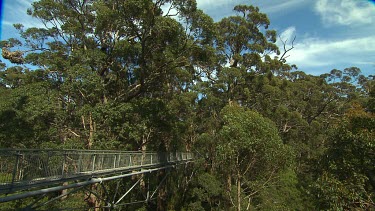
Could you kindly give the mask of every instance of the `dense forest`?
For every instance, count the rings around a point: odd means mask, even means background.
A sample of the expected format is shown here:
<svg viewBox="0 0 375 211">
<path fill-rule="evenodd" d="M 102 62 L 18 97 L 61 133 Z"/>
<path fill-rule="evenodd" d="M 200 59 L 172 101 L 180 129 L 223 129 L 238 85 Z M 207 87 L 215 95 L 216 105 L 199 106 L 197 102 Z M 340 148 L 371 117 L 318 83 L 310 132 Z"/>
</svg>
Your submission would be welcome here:
<svg viewBox="0 0 375 211">
<path fill-rule="evenodd" d="M 3 62 L 0 68 L 0 148 L 101 149 L 160 151 L 194 151 L 196 159 L 193 165 L 173 171 L 165 183 L 158 200 L 152 203 L 129 205 L 126 210 L 146 209 L 171 210 L 373 210 L 375 206 L 375 76 L 363 75 L 357 67 L 328 70 L 323 75 L 309 75 L 298 69 L 298 64 L 288 64 L 286 58 L 294 43 L 284 39 L 282 49 L 276 45 L 277 31 L 268 28 L 271 21 L 256 7 L 249 5 L 239 5 L 234 8 L 235 14 L 216 22 L 196 6 L 196 0 L 39 0 L 33 3 L 27 13 L 44 24 L 43 28 L 26 28 L 21 24 L 13 24 L 20 34 L 1 43 Z M 81 206 L 86 203 L 79 192 L 49 207 L 55 209 L 73 204 Z M 22 206 L 23 201 L 6 203 L 2 208 Z M 140 195 L 132 194 L 134 200 Z"/>
</svg>

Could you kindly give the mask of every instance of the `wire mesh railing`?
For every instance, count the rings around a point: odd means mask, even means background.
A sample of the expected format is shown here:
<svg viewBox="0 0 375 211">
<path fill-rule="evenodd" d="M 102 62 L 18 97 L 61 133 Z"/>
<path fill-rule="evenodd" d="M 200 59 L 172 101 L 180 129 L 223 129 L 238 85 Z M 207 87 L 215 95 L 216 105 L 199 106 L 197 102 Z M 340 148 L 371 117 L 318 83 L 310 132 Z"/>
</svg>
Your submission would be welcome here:
<svg viewBox="0 0 375 211">
<path fill-rule="evenodd" d="M 177 152 L 171 153 L 141 152 L 86 150 L 42 150 L 0 149 L 0 193 L 8 192 L 13 189 L 24 186 L 24 187 L 51 182 L 67 180 L 77 178 L 129 170 L 140 168 L 145 168 L 157 166 L 161 166 L 181 162 L 186 162 L 193 159 L 192 153 Z"/>
</svg>

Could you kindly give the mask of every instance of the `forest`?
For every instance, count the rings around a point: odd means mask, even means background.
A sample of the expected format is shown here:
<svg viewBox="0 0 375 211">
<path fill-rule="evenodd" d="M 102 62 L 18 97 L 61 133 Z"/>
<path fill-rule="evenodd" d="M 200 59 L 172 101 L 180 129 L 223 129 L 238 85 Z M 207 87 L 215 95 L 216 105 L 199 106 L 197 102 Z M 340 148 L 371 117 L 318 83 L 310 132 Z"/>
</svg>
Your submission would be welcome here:
<svg viewBox="0 0 375 211">
<path fill-rule="evenodd" d="M 101 149 L 143 151 L 186 151 L 195 153 L 195 162 L 184 169 L 173 170 L 160 191 L 158 200 L 149 204 L 127 205 L 126 210 L 359 210 L 375 210 L 375 75 L 362 75 L 359 68 L 332 69 L 321 75 L 310 75 L 298 69 L 298 64 L 287 64 L 286 57 L 294 47 L 292 42 L 284 40 L 283 49 L 276 46 L 277 32 L 269 28 L 270 22 L 267 15 L 251 4 L 234 6 L 235 15 L 215 21 L 196 6 L 196 0 L 39 0 L 32 3 L 27 13 L 41 22 L 45 26 L 40 28 L 26 28 L 20 23 L 13 24 L 20 34 L 1 43 L 3 61 L 0 68 L 0 148 L 81 149 Z M 69 206 L 90 206 L 84 200 L 84 193 L 78 192 L 45 208 L 52 210 Z M 19 201 L 2 204 L 0 209 L 15 209 L 28 201 Z M 135 201 L 140 194 L 136 193 L 132 195 Z M 108 182 L 108 189 L 115 184 Z"/>
</svg>

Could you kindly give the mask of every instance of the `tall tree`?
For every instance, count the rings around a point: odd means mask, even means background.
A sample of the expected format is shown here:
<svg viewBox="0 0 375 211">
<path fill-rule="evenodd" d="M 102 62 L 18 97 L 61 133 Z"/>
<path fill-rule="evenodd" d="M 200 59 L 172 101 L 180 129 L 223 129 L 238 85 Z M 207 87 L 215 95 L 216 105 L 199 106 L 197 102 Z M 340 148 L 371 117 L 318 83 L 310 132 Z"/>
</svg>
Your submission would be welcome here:
<svg viewBox="0 0 375 211">
<path fill-rule="evenodd" d="M 220 112 L 219 117 L 222 121 L 216 134 L 212 134 L 209 130 L 206 134 L 202 134 L 201 140 L 204 141 L 208 139 L 216 140 L 214 145 L 216 153 L 211 155 L 213 160 L 212 172 L 225 184 L 220 192 L 225 193 L 223 199 L 226 203 L 223 204 L 225 208 L 234 207 L 239 210 L 252 207 L 251 201 L 264 189 L 278 181 L 279 172 L 291 165 L 292 159 L 292 153 L 290 148 L 283 144 L 273 123 L 259 114 L 253 111 L 247 110 L 237 105 L 227 106 Z"/>
<path fill-rule="evenodd" d="M 316 170 L 320 173 L 315 184 L 315 189 L 319 204 L 317 206 L 321 209 L 375 209 L 375 198 L 374 194 L 375 186 L 375 171 L 373 163 L 375 162 L 374 136 L 375 126 L 375 119 L 373 114 L 365 112 L 359 104 L 353 104 L 353 107 L 347 113 L 330 137 L 330 141 L 327 150 L 320 160 L 319 166 Z"/>
</svg>

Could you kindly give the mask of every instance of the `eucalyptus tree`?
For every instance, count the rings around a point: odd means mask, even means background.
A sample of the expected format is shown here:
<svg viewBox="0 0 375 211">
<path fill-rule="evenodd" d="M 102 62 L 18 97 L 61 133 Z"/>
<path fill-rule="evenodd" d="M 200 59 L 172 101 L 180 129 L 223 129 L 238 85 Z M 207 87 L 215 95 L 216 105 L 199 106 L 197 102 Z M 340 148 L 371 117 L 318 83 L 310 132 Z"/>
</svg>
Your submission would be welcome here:
<svg viewBox="0 0 375 211">
<path fill-rule="evenodd" d="M 44 27 L 38 28 L 26 28 L 20 24 L 14 24 L 20 33 L 22 40 L 10 39 L 3 42 L 3 57 L 16 64 L 32 65 L 49 78 L 58 94 L 55 104 L 61 115 L 55 125 L 60 132 L 62 143 L 69 139 L 82 140 L 87 148 L 98 147 L 112 148 L 121 145 L 129 149 L 138 149 L 150 145 L 157 149 L 160 143 L 149 140 L 165 140 L 164 147 L 169 147 L 173 139 L 171 130 L 179 130 L 172 126 L 175 121 L 180 122 L 191 114 L 176 114 L 180 105 L 194 102 L 196 95 L 187 92 L 192 90 L 196 76 L 194 65 L 199 58 L 197 52 L 202 51 L 207 29 L 201 27 L 208 17 L 196 7 L 195 1 L 164 0 L 156 1 L 149 0 L 141 1 L 136 0 L 122 1 L 109 0 L 97 1 L 76 0 L 72 1 L 62 0 L 40 0 L 32 3 L 32 8 L 28 10 L 28 14 L 40 20 Z M 175 99 L 178 93 L 181 100 Z M 173 119 L 173 115 L 180 116 Z"/>
<path fill-rule="evenodd" d="M 255 76 L 271 73 L 277 74 L 281 71 L 288 71 L 292 68 L 286 64 L 282 57 L 270 57 L 271 53 L 279 56 L 280 52 L 276 44 L 276 31 L 268 29 L 270 22 L 266 14 L 260 12 L 259 8 L 249 5 L 239 5 L 233 8 L 237 15 L 224 18 L 215 24 L 216 28 L 214 45 L 216 48 L 217 61 L 214 69 L 205 71 L 206 77 L 211 81 L 210 86 L 213 92 L 230 102 L 236 102 L 241 103 L 247 100 L 251 92 L 248 86 L 252 83 Z"/>
<path fill-rule="evenodd" d="M 199 130 L 202 132 L 208 132 L 212 135 L 215 135 L 220 124 L 219 114 L 222 108 L 228 104 L 236 103 L 251 108 L 254 103 L 252 96 L 258 93 L 252 89 L 256 77 L 269 73 L 273 70 L 279 70 L 284 63 L 275 57 L 271 58 L 268 54 L 274 53 L 278 54 L 280 53 L 276 45 L 276 32 L 268 29 L 270 22 L 266 15 L 260 12 L 258 7 L 244 5 L 239 5 L 234 8 L 237 15 L 224 18 L 218 22 L 207 21 L 205 25 L 211 26 L 211 30 L 207 30 L 207 35 L 210 35 L 207 40 L 212 42 L 211 47 L 206 47 L 205 53 L 198 54 L 205 60 L 196 67 L 202 74 L 202 81 L 199 85 L 201 96 L 197 116 L 203 122 Z M 211 141 L 205 139 L 208 145 L 216 145 Z M 215 147 L 208 147 L 207 148 L 212 149 Z"/>
<path fill-rule="evenodd" d="M 267 187 L 278 184 L 278 178 L 281 172 L 291 166 L 293 157 L 291 149 L 286 145 L 284 145 L 273 122 L 261 116 L 259 113 L 245 109 L 236 105 L 231 106 L 226 106 L 221 112 L 221 116 L 224 123 L 219 131 L 217 149 L 217 158 L 220 165 L 217 166 L 217 171 L 223 174 L 227 190 L 227 194 L 230 204 L 238 210 L 252 207 L 256 207 L 252 203 L 255 197 Z"/>
<path fill-rule="evenodd" d="M 314 193 L 317 199 L 316 207 L 320 209 L 359 209 L 370 210 L 375 208 L 375 197 L 374 193 L 375 187 L 375 171 L 373 163 L 375 162 L 374 146 L 375 119 L 374 114 L 370 112 L 366 112 L 364 108 L 358 103 L 353 103 L 352 106 L 341 119 L 340 123 L 336 125 L 332 133 L 329 137 L 328 146 L 324 154 L 320 157 L 319 162 L 316 167 L 317 174 L 315 178 L 316 180 L 313 186 Z"/>
<path fill-rule="evenodd" d="M 50 141 L 63 147 L 86 148 L 118 148 L 132 150 L 176 150 L 183 147 L 189 150 L 195 136 L 194 110 L 197 94 L 192 91 L 197 80 L 196 67 L 210 42 L 210 26 L 204 25 L 212 20 L 196 7 L 196 1 L 166 0 L 129 0 L 125 1 L 109 0 L 40 0 L 32 3 L 32 7 L 27 11 L 29 15 L 39 20 L 45 27 L 26 28 L 21 24 L 14 25 L 19 31 L 21 40 L 12 38 L 2 42 L 3 57 L 19 67 L 8 68 L 1 76 L 2 91 L 7 92 L 13 87 L 17 88 L 17 92 L 11 91 L 12 96 L 20 93 L 20 99 L 16 98 L 13 104 L 8 101 L 1 113 L 1 119 L 12 117 L 12 120 L 0 125 L 2 129 L 28 128 L 33 121 L 40 129 L 29 132 L 19 131 L 23 135 L 28 135 L 35 144 L 26 144 L 24 137 L 13 137 L 4 132 L 6 138 L 16 138 L 15 142 L 21 142 L 29 146 L 40 146 L 40 143 Z M 25 85 L 25 78 L 38 72 L 43 76 L 42 80 Z M 160 189 L 158 209 L 165 209 L 164 187 Z M 26 116 L 34 112 L 37 118 Z M 32 71 L 24 70 L 26 66 L 31 67 Z M 17 103 L 21 105 L 11 110 Z M 49 134 L 41 133 L 48 130 Z M 30 91 L 22 93 L 25 89 Z M 22 97 L 27 93 L 26 99 Z"/>
</svg>

